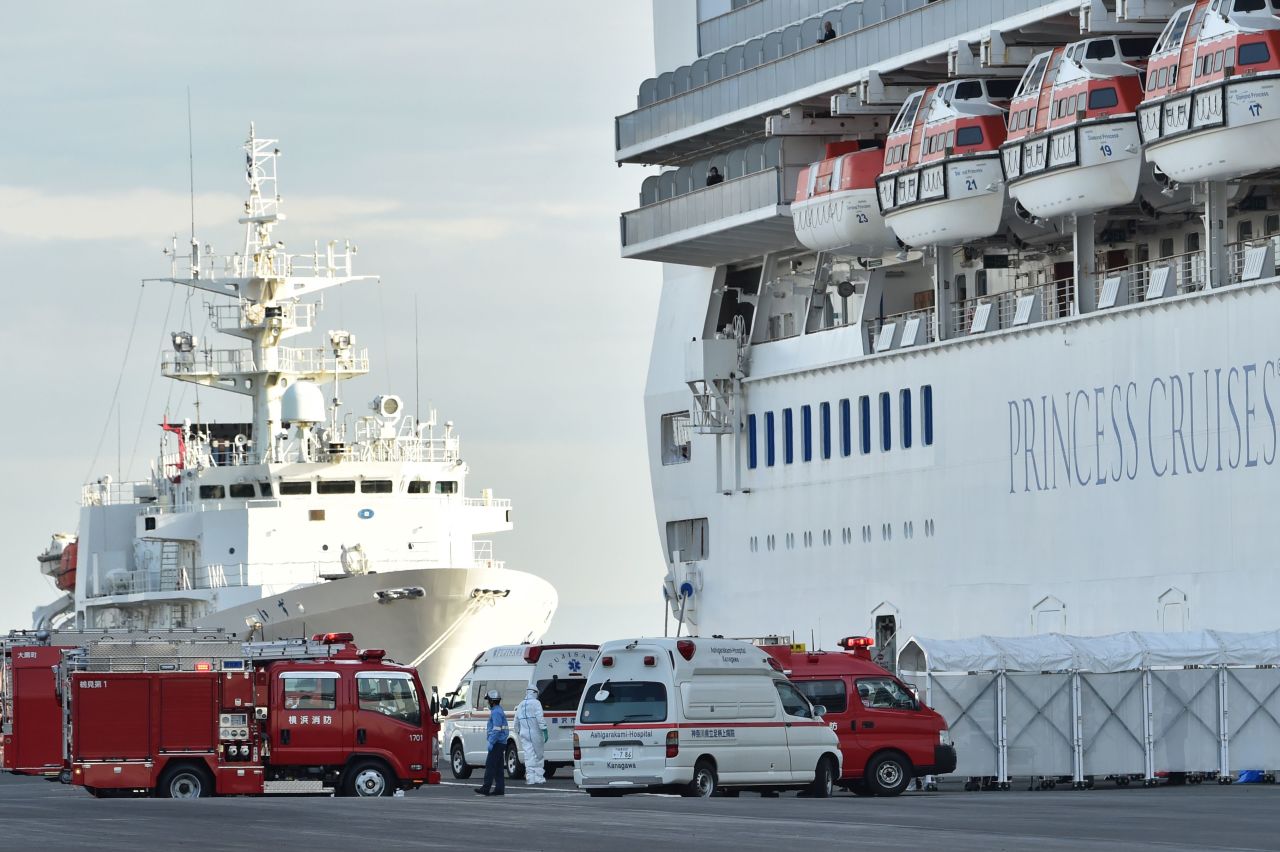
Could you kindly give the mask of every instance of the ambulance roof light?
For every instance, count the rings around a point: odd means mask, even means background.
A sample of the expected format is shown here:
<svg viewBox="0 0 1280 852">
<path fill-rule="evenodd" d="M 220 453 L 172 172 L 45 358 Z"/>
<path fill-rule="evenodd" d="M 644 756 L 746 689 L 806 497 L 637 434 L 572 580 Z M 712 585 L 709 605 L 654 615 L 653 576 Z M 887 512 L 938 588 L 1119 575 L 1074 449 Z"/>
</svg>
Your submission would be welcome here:
<svg viewBox="0 0 1280 852">
<path fill-rule="evenodd" d="M 767 655 L 767 659 L 770 666 L 776 671 L 785 673 L 783 667 L 779 661 L 771 655 Z"/>
<path fill-rule="evenodd" d="M 687 661 L 691 661 L 697 648 L 695 644 L 692 640 L 684 639 L 676 641 L 676 648 L 679 654 Z"/>
<path fill-rule="evenodd" d="M 531 664 L 536 664 L 540 658 L 543 648 L 540 646 L 535 646 L 531 645 L 525 647 L 523 654 L 524 661 Z"/>
</svg>

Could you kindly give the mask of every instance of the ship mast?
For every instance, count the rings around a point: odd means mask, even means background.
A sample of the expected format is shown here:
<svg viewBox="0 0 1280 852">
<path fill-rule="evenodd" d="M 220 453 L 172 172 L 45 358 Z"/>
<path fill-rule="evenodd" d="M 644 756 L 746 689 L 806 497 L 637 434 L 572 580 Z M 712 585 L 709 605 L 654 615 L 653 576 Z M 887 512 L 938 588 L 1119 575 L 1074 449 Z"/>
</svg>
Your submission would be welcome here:
<svg viewBox="0 0 1280 852">
<path fill-rule="evenodd" d="M 281 428 L 281 400 L 287 388 L 296 382 L 335 383 L 368 372 L 367 350 L 356 349 L 354 336 L 344 331 L 329 332 L 329 347 L 301 348 L 281 346 L 282 340 L 314 329 L 315 305 L 300 300 L 328 288 L 352 282 L 377 281 L 377 276 L 356 276 L 351 265 L 357 249 L 347 241 L 315 245 L 311 254 L 287 254 L 284 243 L 273 238 L 273 227 L 285 219 L 277 184 L 278 140 L 258 138 L 252 123 L 244 148 L 249 195 L 239 222 L 245 226 L 244 252 L 218 258 L 193 237 L 185 278 L 179 275 L 175 237 L 169 281 L 237 300 L 232 305 L 210 305 L 210 313 L 217 331 L 249 341 L 249 348 L 204 349 L 189 331 L 173 334 L 174 352 L 165 353 L 161 368 L 164 376 L 251 396 L 253 442 L 258 462 L 279 461 L 277 436 Z"/>
</svg>

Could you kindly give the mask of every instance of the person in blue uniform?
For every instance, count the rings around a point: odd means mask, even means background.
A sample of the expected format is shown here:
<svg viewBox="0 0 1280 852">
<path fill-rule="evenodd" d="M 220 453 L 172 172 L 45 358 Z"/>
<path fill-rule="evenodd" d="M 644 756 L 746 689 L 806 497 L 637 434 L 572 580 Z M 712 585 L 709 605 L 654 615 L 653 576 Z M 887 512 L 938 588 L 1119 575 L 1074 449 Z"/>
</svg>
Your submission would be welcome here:
<svg viewBox="0 0 1280 852">
<path fill-rule="evenodd" d="M 501 796 L 505 794 L 503 766 L 506 747 L 508 739 L 508 727 L 505 713 L 500 705 L 501 697 L 497 690 L 490 690 L 486 697 L 490 706 L 490 715 L 486 727 L 488 750 L 483 781 L 481 786 L 473 789 L 477 794 L 489 796 Z"/>
</svg>

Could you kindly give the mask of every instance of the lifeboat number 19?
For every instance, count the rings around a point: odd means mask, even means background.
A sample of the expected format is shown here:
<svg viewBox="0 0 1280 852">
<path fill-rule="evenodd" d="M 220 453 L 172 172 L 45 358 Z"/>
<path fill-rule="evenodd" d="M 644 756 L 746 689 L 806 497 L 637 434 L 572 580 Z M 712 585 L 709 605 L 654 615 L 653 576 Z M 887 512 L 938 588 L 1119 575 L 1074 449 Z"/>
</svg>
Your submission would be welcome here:
<svg viewBox="0 0 1280 852">
<path fill-rule="evenodd" d="M 1104 157 L 1110 158 L 1113 154 L 1113 150 L 1111 144 L 1103 144 L 1100 146 L 1100 150 Z"/>
</svg>

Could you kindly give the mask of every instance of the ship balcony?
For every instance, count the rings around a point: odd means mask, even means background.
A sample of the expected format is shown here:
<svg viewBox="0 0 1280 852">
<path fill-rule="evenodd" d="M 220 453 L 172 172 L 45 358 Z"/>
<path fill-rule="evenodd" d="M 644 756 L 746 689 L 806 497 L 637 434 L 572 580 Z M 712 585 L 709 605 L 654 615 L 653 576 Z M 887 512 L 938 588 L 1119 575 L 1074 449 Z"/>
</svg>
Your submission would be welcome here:
<svg viewBox="0 0 1280 852">
<path fill-rule="evenodd" d="M 734 0 L 731 10 L 701 19 L 698 26 L 699 55 L 706 57 L 736 45 L 743 45 L 758 37 L 777 35 L 779 43 L 784 32 L 794 26 L 807 25 L 803 28 L 814 32 L 808 43 L 815 41 L 824 21 L 831 20 L 841 32 L 842 12 L 863 5 L 860 0 Z M 807 19 L 812 19 L 815 23 L 810 25 Z"/>
<path fill-rule="evenodd" d="M 935 0 L 878 0 L 845 6 L 836 25 L 837 38 L 815 45 L 821 22 L 815 18 L 699 60 L 641 84 L 636 110 L 615 118 L 615 158 L 617 162 L 664 163 L 690 157 L 708 148 L 762 133 L 763 117 L 808 100 L 820 100 L 851 89 L 873 70 L 883 74 L 910 66 L 945 66 L 947 54 L 961 41 L 978 44 L 990 30 L 1008 31 L 1042 22 L 1069 23 L 1088 0 Z"/>
<path fill-rule="evenodd" d="M 954 334 L 962 336 L 1011 328 L 1074 316 L 1074 278 L 1068 278 L 1037 285 L 1003 291 L 966 299 L 952 305 L 950 322 Z"/>
</svg>

